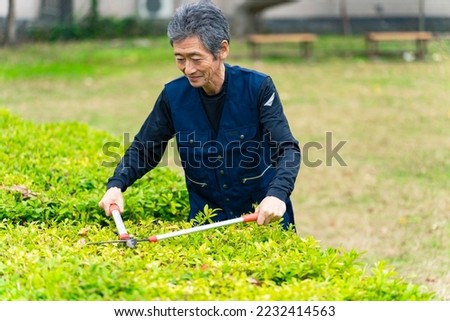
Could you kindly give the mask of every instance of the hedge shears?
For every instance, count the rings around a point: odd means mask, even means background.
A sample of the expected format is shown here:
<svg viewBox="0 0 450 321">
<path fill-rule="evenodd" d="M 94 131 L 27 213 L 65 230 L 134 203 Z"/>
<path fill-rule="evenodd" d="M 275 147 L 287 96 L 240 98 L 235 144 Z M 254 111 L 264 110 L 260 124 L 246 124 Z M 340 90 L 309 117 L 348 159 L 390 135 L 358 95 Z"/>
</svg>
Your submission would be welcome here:
<svg viewBox="0 0 450 321">
<path fill-rule="evenodd" d="M 256 213 L 244 215 L 240 217 L 193 227 L 163 234 L 153 235 L 146 238 L 138 239 L 128 233 L 123 222 L 118 206 L 116 204 L 112 204 L 110 208 L 118 233 L 119 239 L 115 240 L 85 243 L 88 245 L 93 245 L 117 243 L 124 243 L 129 248 L 135 248 L 139 242 L 157 242 L 164 239 L 180 236 L 225 226 L 240 223 L 255 222 L 259 215 Z"/>
</svg>

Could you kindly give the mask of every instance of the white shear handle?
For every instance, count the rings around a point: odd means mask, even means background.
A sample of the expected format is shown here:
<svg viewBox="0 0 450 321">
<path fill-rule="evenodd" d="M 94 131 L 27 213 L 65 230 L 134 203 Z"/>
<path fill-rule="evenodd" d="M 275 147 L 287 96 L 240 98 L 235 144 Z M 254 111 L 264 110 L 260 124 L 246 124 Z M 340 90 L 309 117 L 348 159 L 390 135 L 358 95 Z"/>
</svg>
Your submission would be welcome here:
<svg viewBox="0 0 450 321">
<path fill-rule="evenodd" d="M 119 237 L 121 240 L 125 240 L 130 238 L 130 237 L 126 229 L 121 216 L 118 205 L 113 203 L 110 207 L 110 211 L 112 214 L 116 227 L 118 231 Z"/>
</svg>

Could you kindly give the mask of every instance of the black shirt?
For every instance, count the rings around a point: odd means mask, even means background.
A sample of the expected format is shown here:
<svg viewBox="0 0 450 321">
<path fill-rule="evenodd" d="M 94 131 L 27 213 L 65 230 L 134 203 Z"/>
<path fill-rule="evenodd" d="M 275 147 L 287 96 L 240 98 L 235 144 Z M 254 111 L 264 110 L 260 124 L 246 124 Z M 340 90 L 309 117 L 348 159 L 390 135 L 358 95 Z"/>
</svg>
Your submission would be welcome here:
<svg viewBox="0 0 450 321">
<path fill-rule="evenodd" d="M 202 88 L 200 90 L 201 94 L 200 94 L 204 109 L 210 123 L 214 130 L 216 135 L 217 135 L 219 127 L 221 117 L 224 105 L 226 93 L 223 86 L 221 92 L 215 95 L 207 95 Z M 215 137 L 212 138 L 215 139 Z"/>
</svg>

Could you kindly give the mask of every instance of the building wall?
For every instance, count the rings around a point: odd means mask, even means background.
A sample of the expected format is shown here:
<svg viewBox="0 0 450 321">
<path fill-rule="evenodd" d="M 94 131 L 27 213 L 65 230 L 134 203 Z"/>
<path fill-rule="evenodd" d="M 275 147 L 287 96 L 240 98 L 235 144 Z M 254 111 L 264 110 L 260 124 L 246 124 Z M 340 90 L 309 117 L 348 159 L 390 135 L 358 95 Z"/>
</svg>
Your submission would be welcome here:
<svg viewBox="0 0 450 321">
<path fill-rule="evenodd" d="M 328 23 L 330 27 L 326 30 L 331 31 L 336 27 L 331 27 L 340 18 L 340 10 L 339 5 L 341 0 L 298 0 L 292 3 L 283 4 L 269 8 L 261 16 L 266 23 L 264 27 L 268 30 L 288 30 L 293 27 L 293 31 L 318 28 L 319 32 Z M 372 20 L 383 19 L 385 28 L 391 27 L 396 28 L 403 21 L 412 26 L 419 13 L 419 0 L 347 0 L 347 9 L 349 17 L 354 21 L 360 21 L 361 25 Z M 122 18 L 133 16 L 148 17 L 142 10 L 146 0 L 99 0 L 99 10 L 102 16 Z M 427 26 L 442 25 L 437 31 L 445 30 L 448 26 L 450 15 L 450 0 L 423 0 L 425 5 L 425 16 L 429 19 L 434 21 Z M 16 0 L 16 17 L 18 21 L 34 21 L 39 18 L 39 9 L 42 0 Z M 247 0 L 213 0 L 232 21 L 238 14 L 235 10 Z M 169 18 L 177 7 L 184 3 L 196 2 L 198 0 L 160 0 L 164 6 L 164 18 Z M 73 0 L 73 11 L 75 19 L 83 17 L 89 10 L 91 0 Z M 0 0 L 0 21 L 5 19 L 8 9 L 8 0 Z M 396 25 L 384 22 L 390 19 L 398 21 Z"/>
<path fill-rule="evenodd" d="M 16 0 L 15 5 L 16 11 L 16 15 L 17 19 L 24 20 L 35 20 L 39 16 L 40 0 Z M 0 17 L 6 17 L 8 10 L 8 0 L 0 0 Z"/>
<path fill-rule="evenodd" d="M 145 0 L 98 0 L 99 11 L 102 16 L 109 17 L 125 18 L 138 15 L 138 11 L 139 7 L 145 7 Z M 36 20 L 39 16 L 39 9 L 41 4 L 41 0 L 16 0 L 16 17 L 21 20 Z M 91 0 L 73 0 L 73 10 L 75 18 L 81 18 L 89 12 Z M 161 0 L 162 8 L 164 12 L 165 16 L 169 16 L 173 13 L 174 7 L 173 3 L 175 3 L 180 0 Z M 8 10 L 8 0 L 0 0 L 0 17 L 6 17 Z"/>
<path fill-rule="evenodd" d="M 146 7 L 146 0 L 99 0 L 99 11 L 103 17 L 107 17 L 124 18 L 137 16 L 143 18 L 148 18 L 151 14 Z M 180 0 L 160 0 L 161 8 L 156 17 L 159 18 L 169 18 L 174 12 L 175 4 Z M 90 0 L 74 0 L 74 11 L 76 17 L 83 17 L 89 10 L 90 4 Z"/>
<path fill-rule="evenodd" d="M 125 1 L 121 0 L 98 0 L 98 9 L 102 16 L 109 17 L 126 18 L 124 17 L 134 16 L 136 13 L 136 0 L 129 0 Z M 91 2 L 90 0 L 73 0 L 73 10 L 75 18 L 79 18 L 82 17 L 88 13 L 90 8 Z"/>
<path fill-rule="evenodd" d="M 262 32 L 304 32 L 327 33 L 340 33 L 342 29 L 342 21 L 340 17 L 339 0 L 299 0 L 294 3 L 282 5 L 268 9 L 262 15 Z M 419 30 L 420 0 L 347 0 L 347 12 L 350 22 L 350 32 L 356 34 L 371 31 L 387 31 L 391 30 L 404 31 L 412 31 Z M 436 32 L 448 32 L 450 28 L 450 0 L 424 0 L 425 30 Z"/>
<path fill-rule="evenodd" d="M 263 17 L 271 19 L 278 18 L 304 18 L 313 16 L 316 17 L 336 17 L 340 16 L 339 7 L 341 0 L 297 0 L 294 2 L 275 6 L 268 9 L 264 12 Z M 350 15 L 357 17 L 376 17 L 382 14 L 389 16 L 401 16 L 405 17 L 417 15 L 419 11 L 419 6 L 420 0 L 347 0 L 347 10 Z M 443 17 L 450 17 L 450 0 L 424 0 L 425 9 L 425 13 L 430 16 Z M 243 4 L 246 0 L 212 0 L 227 14 L 233 14 L 236 8 Z M 195 0 L 175 0 L 177 6 L 182 3 L 189 2 L 195 2 Z"/>
<path fill-rule="evenodd" d="M 420 0 L 347 0 L 347 11 L 349 16 L 361 18 L 376 17 L 380 15 L 394 17 L 406 17 L 417 16 L 419 12 L 419 4 Z M 341 0 L 299 0 L 293 3 L 285 4 L 270 8 L 264 12 L 263 17 L 269 19 L 319 17 L 339 17 L 339 4 Z M 424 0 L 426 16 L 446 17 L 450 17 L 450 1 L 446 0 Z"/>
<path fill-rule="evenodd" d="M 347 0 L 347 8 L 349 16 L 359 17 L 396 16 L 410 17 L 418 14 L 419 10 L 419 0 Z M 341 0 L 298 0 L 294 3 L 282 4 L 268 9 L 264 12 L 262 17 L 267 19 L 319 17 L 339 17 L 339 4 Z M 139 2 L 145 2 L 145 0 L 99 0 L 99 9 L 102 15 L 116 17 L 129 17 L 137 14 Z M 39 9 L 41 0 L 16 0 L 16 14 L 19 19 L 26 20 L 35 20 L 39 15 Z M 450 0 L 424 0 L 426 15 L 432 17 L 450 17 Z M 226 14 L 232 16 L 235 12 L 236 8 L 243 4 L 246 0 L 213 0 Z M 76 17 L 82 16 L 88 12 L 91 0 L 73 0 L 74 12 Z M 166 7 L 168 2 L 171 2 L 172 11 L 184 3 L 196 2 L 198 0 L 161 0 Z M 8 8 L 8 0 L 2 0 L 0 3 L 0 17 L 6 17 Z"/>
</svg>

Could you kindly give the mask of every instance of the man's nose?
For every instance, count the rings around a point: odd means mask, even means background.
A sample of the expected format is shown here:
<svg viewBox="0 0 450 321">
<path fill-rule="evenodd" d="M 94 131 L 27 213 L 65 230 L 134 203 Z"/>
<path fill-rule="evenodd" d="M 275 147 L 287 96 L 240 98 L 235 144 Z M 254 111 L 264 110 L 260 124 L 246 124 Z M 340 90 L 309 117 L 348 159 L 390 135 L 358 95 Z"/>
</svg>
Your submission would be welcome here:
<svg viewBox="0 0 450 321">
<path fill-rule="evenodd" d="M 186 74 L 191 74 L 195 73 L 196 70 L 193 62 L 188 59 L 187 61 L 186 59 L 185 70 L 184 69 L 185 73 Z"/>
</svg>

